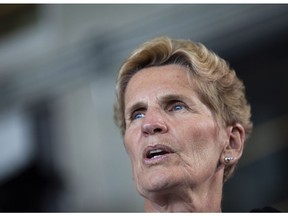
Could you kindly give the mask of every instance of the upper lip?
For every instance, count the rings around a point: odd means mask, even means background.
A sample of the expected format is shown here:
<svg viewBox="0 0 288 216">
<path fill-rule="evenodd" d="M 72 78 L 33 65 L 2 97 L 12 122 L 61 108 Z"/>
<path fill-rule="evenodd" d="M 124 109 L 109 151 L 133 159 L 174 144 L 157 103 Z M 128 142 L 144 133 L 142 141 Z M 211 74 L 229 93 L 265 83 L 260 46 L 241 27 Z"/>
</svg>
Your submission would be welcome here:
<svg viewBox="0 0 288 216">
<path fill-rule="evenodd" d="M 143 158 L 149 159 L 153 157 L 153 155 L 157 154 L 161 154 L 161 155 L 165 154 L 174 153 L 174 151 L 168 146 L 161 144 L 156 144 L 158 145 L 149 146 L 145 148 L 143 154 Z"/>
</svg>

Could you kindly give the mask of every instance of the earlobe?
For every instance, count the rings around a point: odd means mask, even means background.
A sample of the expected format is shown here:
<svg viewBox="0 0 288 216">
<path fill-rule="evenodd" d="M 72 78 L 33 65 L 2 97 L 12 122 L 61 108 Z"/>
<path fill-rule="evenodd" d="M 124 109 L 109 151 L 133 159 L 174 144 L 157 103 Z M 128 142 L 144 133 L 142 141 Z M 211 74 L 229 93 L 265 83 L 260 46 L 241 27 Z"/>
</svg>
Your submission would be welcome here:
<svg viewBox="0 0 288 216">
<path fill-rule="evenodd" d="M 242 155 L 244 145 L 245 137 L 245 131 L 242 125 L 238 123 L 233 126 L 229 127 L 227 132 L 228 132 L 229 141 L 225 147 L 221 159 L 223 164 L 230 164 L 234 163 L 238 161 Z"/>
</svg>

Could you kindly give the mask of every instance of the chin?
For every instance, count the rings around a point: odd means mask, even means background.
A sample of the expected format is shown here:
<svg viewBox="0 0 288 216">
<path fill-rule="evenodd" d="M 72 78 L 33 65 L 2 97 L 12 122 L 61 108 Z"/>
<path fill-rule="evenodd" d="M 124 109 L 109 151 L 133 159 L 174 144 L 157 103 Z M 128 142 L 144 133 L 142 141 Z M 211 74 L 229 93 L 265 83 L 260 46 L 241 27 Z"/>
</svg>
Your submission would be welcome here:
<svg viewBox="0 0 288 216">
<path fill-rule="evenodd" d="M 178 179 L 176 175 L 170 170 L 161 170 L 157 169 L 155 170 L 144 174 L 146 175 L 138 175 L 141 177 L 138 180 L 137 185 L 137 189 L 139 193 L 144 195 L 148 193 L 158 192 L 164 192 L 169 190 L 177 185 L 179 185 L 177 179 Z"/>
</svg>

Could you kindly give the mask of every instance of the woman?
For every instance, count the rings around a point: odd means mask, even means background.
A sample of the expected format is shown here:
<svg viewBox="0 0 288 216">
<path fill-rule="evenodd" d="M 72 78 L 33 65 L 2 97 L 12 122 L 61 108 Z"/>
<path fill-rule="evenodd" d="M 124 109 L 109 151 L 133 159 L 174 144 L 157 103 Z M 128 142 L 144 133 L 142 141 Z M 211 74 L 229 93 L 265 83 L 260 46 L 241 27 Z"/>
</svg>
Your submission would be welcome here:
<svg viewBox="0 0 288 216">
<path fill-rule="evenodd" d="M 145 43 L 133 52 L 123 64 L 120 70 L 117 83 L 117 101 L 115 105 L 115 119 L 123 134 L 125 147 L 131 160 L 134 180 L 138 191 L 145 199 L 144 209 L 148 212 L 221 212 L 221 204 L 223 183 L 230 177 L 243 152 L 244 144 L 252 132 L 250 106 L 245 97 L 244 85 L 237 77 L 234 70 L 230 69 L 226 62 L 201 44 L 196 44 L 188 40 L 177 40 L 166 37 L 159 37 Z"/>
</svg>

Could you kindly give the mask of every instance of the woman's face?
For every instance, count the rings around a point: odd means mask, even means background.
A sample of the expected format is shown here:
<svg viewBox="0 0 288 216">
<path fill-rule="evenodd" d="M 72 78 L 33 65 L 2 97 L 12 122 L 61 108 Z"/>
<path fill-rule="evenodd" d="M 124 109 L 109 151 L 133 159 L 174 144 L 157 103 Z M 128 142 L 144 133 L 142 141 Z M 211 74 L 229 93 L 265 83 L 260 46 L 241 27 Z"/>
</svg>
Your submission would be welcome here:
<svg viewBox="0 0 288 216">
<path fill-rule="evenodd" d="M 150 193 L 169 191 L 185 184 L 191 188 L 197 189 L 212 181 L 215 173 L 219 165 L 221 154 L 225 145 L 228 141 L 227 131 L 216 124 L 211 112 L 207 106 L 201 102 L 197 94 L 193 89 L 193 81 L 189 82 L 186 69 L 183 67 L 175 65 L 165 65 L 167 66 L 154 67 L 142 69 L 132 77 L 128 84 L 125 95 L 125 114 L 126 130 L 124 138 L 125 146 L 131 160 L 134 179 L 138 192 L 145 197 Z"/>
</svg>

